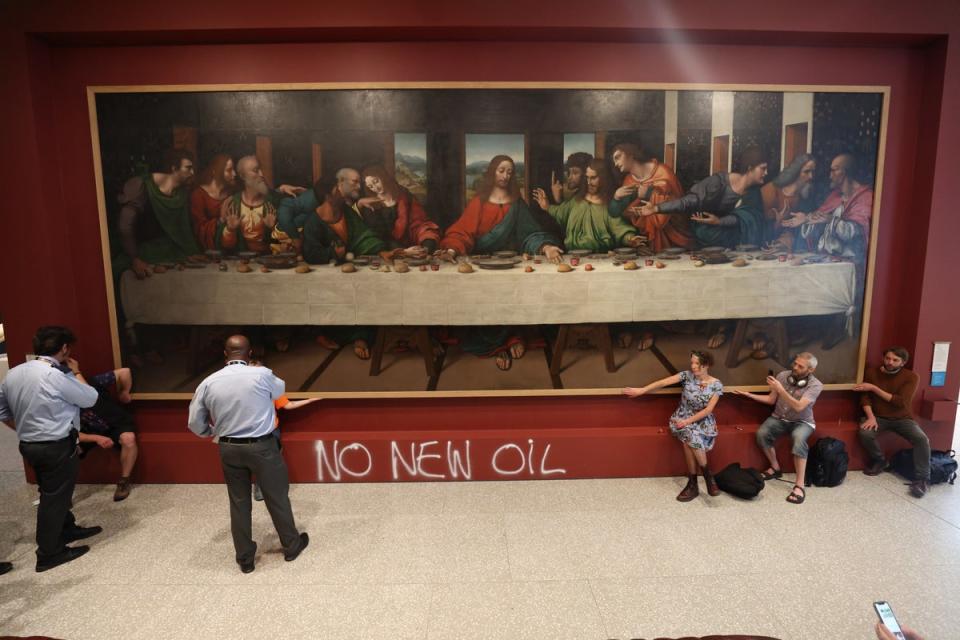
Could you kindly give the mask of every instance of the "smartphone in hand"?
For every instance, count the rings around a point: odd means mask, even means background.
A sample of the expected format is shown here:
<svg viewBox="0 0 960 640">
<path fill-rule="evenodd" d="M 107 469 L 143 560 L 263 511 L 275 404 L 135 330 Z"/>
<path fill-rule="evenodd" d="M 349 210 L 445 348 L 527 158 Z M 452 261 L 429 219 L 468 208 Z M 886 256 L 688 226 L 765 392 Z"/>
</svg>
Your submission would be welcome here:
<svg viewBox="0 0 960 640">
<path fill-rule="evenodd" d="M 905 640 L 905 637 L 895 616 L 890 605 L 887 601 L 879 601 L 873 603 L 874 608 L 878 615 L 882 624 L 884 624 L 891 633 L 899 640 Z"/>
</svg>

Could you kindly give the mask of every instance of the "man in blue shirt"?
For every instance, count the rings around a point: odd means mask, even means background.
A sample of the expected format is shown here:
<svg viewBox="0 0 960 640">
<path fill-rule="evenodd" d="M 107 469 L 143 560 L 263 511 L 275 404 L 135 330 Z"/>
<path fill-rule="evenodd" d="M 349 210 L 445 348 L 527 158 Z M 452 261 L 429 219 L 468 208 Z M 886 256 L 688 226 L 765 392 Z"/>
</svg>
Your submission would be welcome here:
<svg viewBox="0 0 960 640">
<path fill-rule="evenodd" d="M 288 495 L 289 483 L 287 468 L 280 453 L 279 442 L 272 433 L 276 425 L 274 401 L 285 393 L 285 383 L 268 368 L 250 364 L 250 342 L 244 335 L 234 335 L 227 339 L 224 351 L 226 366 L 203 380 L 196 390 L 190 406 L 188 424 L 190 430 L 200 437 L 214 436 L 219 445 L 221 461 L 230 501 L 231 529 L 238 564 L 244 573 L 253 572 L 257 544 L 253 541 L 251 519 L 252 503 L 250 486 L 253 474 L 258 479 L 265 502 L 283 547 L 285 560 L 291 561 L 297 558 L 310 541 L 307 533 L 298 533 Z"/>
<path fill-rule="evenodd" d="M 85 545 L 68 548 L 67 543 L 101 533 L 102 527 L 79 527 L 71 511 L 72 498 L 79 466 L 77 442 L 80 409 L 92 407 L 97 399 L 97 390 L 87 385 L 71 352 L 76 337 L 68 328 L 57 326 L 46 326 L 39 328 L 32 343 L 37 358 L 12 369 L 0 387 L 0 420 L 16 430 L 20 442 L 19 450 L 35 473 L 41 494 L 37 520 L 37 572 L 45 571 L 78 558 L 90 549 Z M 66 362 L 72 373 L 67 373 L 58 368 Z"/>
</svg>

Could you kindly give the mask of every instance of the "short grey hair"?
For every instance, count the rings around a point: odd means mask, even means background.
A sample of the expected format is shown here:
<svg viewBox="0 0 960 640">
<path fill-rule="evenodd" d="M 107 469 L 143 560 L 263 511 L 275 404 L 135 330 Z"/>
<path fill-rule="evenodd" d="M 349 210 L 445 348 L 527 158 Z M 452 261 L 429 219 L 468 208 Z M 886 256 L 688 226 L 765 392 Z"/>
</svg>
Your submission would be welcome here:
<svg viewBox="0 0 960 640">
<path fill-rule="evenodd" d="M 797 358 L 802 358 L 806 360 L 808 365 L 811 369 L 816 369 L 818 363 L 818 359 L 812 353 L 808 352 L 802 352 L 796 355 Z"/>
</svg>

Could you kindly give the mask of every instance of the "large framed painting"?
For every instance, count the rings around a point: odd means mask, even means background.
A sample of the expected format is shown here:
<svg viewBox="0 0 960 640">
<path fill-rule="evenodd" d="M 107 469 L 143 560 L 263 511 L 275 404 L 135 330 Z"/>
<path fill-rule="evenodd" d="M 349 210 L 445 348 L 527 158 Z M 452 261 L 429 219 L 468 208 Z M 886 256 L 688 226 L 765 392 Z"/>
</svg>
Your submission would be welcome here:
<svg viewBox="0 0 960 640">
<path fill-rule="evenodd" d="M 236 332 L 250 336 L 257 358 L 286 380 L 289 393 L 323 396 L 610 393 L 685 369 L 694 350 L 713 354 L 712 373 L 730 387 L 757 386 L 801 351 L 818 356 L 817 376 L 830 388 L 848 388 L 862 377 L 880 199 L 888 87 L 839 86 L 709 86 L 432 83 L 428 85 L 323 85 L 90 87 L 88 94 L 116 365 L 134 366 L 137 398 L 181 397 L 222 362 L 222 341 Z"/>
</svg>

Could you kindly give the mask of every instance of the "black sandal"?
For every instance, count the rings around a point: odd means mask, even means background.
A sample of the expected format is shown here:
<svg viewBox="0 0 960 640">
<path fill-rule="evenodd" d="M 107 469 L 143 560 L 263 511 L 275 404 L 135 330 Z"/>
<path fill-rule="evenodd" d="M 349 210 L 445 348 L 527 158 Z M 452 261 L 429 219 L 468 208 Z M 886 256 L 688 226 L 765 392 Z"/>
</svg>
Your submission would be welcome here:
<svg viewBox="0 0 960 640">
<path fill-rule="evenodd" d="M 775 479 L 780 479 L 783 474 L 782 470 L 778 469 L 774 469 L 770 466 L 770 472 L 764 471 L 761 475 L 764 481 L 767 481 Z"/>
<path fill-rule="evenodd" d="M 792 489 L 790 494 L 787 495 L 786 501 L 793 504 L 802 504 L 805 499 L 805 492 L 804 488 L 798 485 L 794 485 L 793 489 Z M 801 494 L 796 494 L 795 491 L 797 489 L 801 490 Z"/>
</svg>

